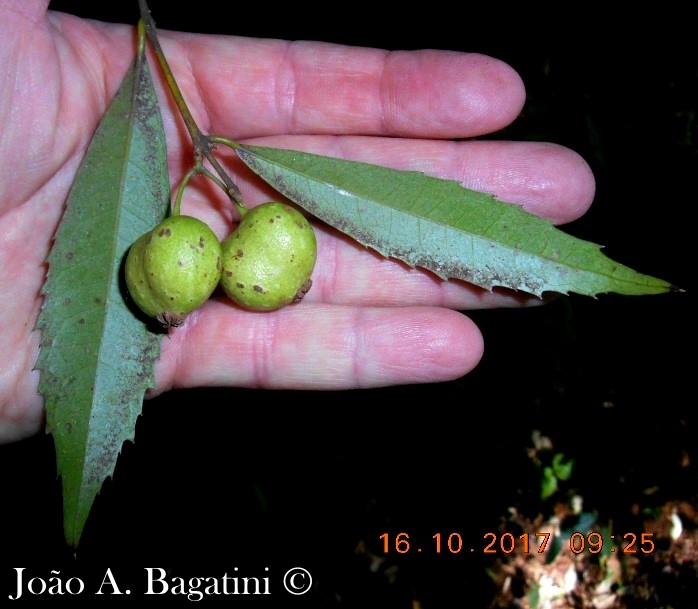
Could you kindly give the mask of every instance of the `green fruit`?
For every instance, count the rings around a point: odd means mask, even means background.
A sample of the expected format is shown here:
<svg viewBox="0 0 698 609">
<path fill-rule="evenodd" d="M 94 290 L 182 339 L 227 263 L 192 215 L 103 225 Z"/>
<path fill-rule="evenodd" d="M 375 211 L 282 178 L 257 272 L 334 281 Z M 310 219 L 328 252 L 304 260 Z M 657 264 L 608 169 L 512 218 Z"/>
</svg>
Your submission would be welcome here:
<svg viewBox="0 0 698 609">
<path fill-rule="evenodd" d="M 218 284 L 221 273 L 221 242 L 207 224 L 196 218 L 189 216 L 178 215 L 169 217 L 152 230 L 139 238 L 129 250 L 125 265 L 125 279 L 128 290 L 135 304 L 147 315 L 157 319 L 165 326 L 181 326 L 187 314 L 201 306 L 210 296 Z"/>
<path fill-rule="evenodd" d="M 293 303 L 300 302 L 312 285 L 311 276 L 316 262 L 317 244 L 314 230 L 303 214 L 291 206 L 280 202 L 268 202 L 248 210 L 236 230 L 222 243 L 222 266 L 221 285 L 226 294 L 235 302 L 244 308 L 256 311 L 272 311 Z"/>
</svg>

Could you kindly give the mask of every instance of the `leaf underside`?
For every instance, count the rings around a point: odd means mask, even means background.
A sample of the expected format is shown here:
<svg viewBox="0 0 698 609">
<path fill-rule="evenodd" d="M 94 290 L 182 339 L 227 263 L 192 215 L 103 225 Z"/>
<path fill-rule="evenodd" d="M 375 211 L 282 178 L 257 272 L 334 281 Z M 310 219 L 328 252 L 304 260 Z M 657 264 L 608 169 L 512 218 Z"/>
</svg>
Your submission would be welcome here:
<svg viewBox="0 0 698 609">
<path fill-rule="evenodd" d="M 96 131 L 77 174 L 48 259 L 48 272 L 42 291 L 44 301 L 37 325 L 42 334 L 41 348 L 36 368 L 41 372 L 39 389 L 45 400 L 47 418 L 46 431 L 54 437 L 58 473 L 62 480 L 65 541 L 76 548 L 93 503 L 106 477 L 111 476 L 124 441 L 133 440 L 136 421 L 141 412 L 144 392 L 153 385 L 153 362 L 159 355 L 161 336 L 151 330 L 132 309 L 123 294 L 121 266 L 127 250 L 136 239 L 163 219 L 169 203 L 169 183 L 164 132 L 158 103 L 145 56 L 139 52 Z"/>
<path fill-rule="evenodd" d="M 297 151 L 237 144 L 235 150 L 244 163 L 282 194 L 321 220 L 381 254 L 433 272 L 443 279 L 460 279 L 489 290 L 498 286 L 527 292 L 540 297 L 546 292 L 573 293 L 590 296 L 608 292 L 630 295 L 664 294 L 675 289 L 670 283 L 635 271 L 612 260 L 603 254 L 599 245 L 576 238 L 558 229 L 550 222 L 487 194 L 467 189 L 454 181 L 431 177 L 418 172 L 397 170 L 370 164 L 326 157 Z"/>
</svg>

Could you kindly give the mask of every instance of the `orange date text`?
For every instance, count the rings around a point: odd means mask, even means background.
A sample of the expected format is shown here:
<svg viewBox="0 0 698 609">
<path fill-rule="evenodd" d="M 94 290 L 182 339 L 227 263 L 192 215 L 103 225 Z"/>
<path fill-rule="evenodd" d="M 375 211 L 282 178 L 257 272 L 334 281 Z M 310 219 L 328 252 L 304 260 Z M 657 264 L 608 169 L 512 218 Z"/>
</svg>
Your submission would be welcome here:
<svg viewBox="0 0 698 609">
<path fill-rule="evenodd" d="M 532 553 L 544 554 L 553 535 L 549 532 L 524 533 L 517 535 L 510 533 L 497 533 L 489 532 L 484 534 L 481 543 L 469 544 L 459 532 L 433 534 L 430 538 L 417 538 L 404 531 L 394 534 L 386 532 L 379 536 L 384 554 L 396 553 L 401 554 L 460 554 L 461 552 L 491 554 L 511 554 L 517 551 L 525 554 Z M 578 554 L 583 553 L 596 554 L 602 551 L 605 543 L 609 544 L 611 553 L 634 554 L 651 554 L 655 548 L 652 533 L 626 533 L 622 535 L 608 535 L 604 537 L 600 532 L 592 531 L 588 533 L 576 532 L 566 535 L 567 544 L 572 553 Z"/>
</svg>

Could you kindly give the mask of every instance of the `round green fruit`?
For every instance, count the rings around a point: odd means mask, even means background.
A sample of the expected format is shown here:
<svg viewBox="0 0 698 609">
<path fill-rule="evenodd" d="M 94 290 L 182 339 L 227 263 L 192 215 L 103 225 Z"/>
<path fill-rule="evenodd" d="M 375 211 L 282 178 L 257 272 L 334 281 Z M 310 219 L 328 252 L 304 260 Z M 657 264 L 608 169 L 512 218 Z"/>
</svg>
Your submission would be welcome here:
<svg viewBox="0 0 698 609">
<path fill-rule="evenodd" d="M 181 325 L 187 314 L 201 306 L 210 296 L 218 284 L 221 276 L 221 243 L 215 234 L 205 222 L 190 216 L 178 215 L 169 217 L 152 230 L 140 237 L 129 250 L 125 265 L 125 279 L 128 290 L 135 304 L 147 315 L 157 319 L 166 327 Z"/>
<path fill-rule="evenodd" d="M 290 304 L 300 302 L 312 285 L 311 275 L 315 266 L 317 254 L 317 244 L 314 230 L 306 218 L 295 207 L 279 202 L 267 202 L 247 211 L 237 229 L 222 243 L 222 266 L 221 285 L 224 291 L 234 302 L 247 309 L 257 311 L 273 311 Z"/>
</svg>

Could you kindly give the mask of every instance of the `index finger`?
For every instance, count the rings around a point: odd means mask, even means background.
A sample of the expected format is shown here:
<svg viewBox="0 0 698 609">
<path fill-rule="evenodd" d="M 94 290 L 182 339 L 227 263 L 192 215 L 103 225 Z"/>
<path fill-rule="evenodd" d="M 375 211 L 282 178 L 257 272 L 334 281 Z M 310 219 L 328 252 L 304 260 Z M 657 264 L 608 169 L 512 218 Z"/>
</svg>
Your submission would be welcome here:
<svg viewBox="0 0 698 609">
<path fill-rule="evenodd" d="M 278 40 L 161 32 L 161 42 L 180 86 L 202 128 L 240 138 L 285 134 L 354 134 L 428 138 L 463 138 L 477 136 L 503 128 L 519 115 L 525 99 L 525 88 L 518 74 L 505 62 L 480 54 L 438 50 L 392 51 L 309 41 L 286 42 Z"/>
</svg>

